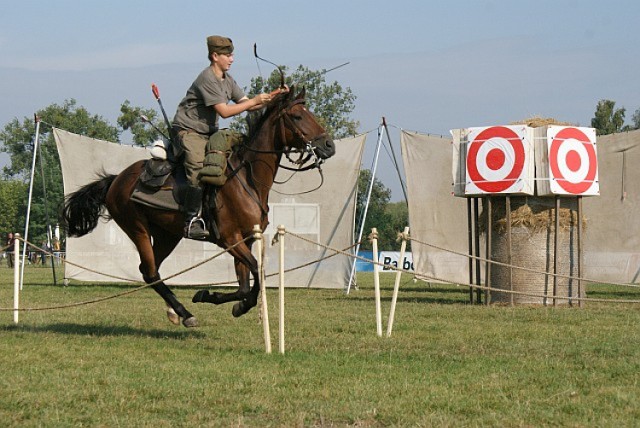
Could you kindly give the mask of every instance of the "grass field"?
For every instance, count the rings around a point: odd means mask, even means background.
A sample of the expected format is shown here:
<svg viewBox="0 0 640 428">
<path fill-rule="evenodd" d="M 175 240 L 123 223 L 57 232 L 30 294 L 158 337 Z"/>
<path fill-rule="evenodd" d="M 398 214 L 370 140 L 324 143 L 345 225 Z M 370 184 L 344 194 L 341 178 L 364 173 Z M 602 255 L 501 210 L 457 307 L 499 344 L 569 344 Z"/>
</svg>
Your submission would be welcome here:
<svg viewBox="0 0 640 428">
<path fill-rule="evenodd" d="M 175 288 L 176 293 L 200 321 L 200 327 L 190 330 L 167 323 L 162 301 L 150 288 L 115 300 L 69 309 L 20 313 L 20 323 L 15 327 L 11 311 L 0 312 L 0 420 L 3 426 L 104 426 L 108 427 L 243 426 L 636 426 L 640 423 L 640 305 L 591 303 L 582 308 L 475 306 L 467 304 L 468 294 L 466 287 L 430 285 L 403 278 L 392 338 L 376 337 L 372 276 L 358 275 L 359 288 L 346 295 L 340 290 L 287 289 L 286 355 L 277 354 L 277 290 L 268 291 L 274 354 L 266 355 L 257 310 L 235 320 L 231 315 L 231 306 L 195 305 L 189 301 L 195 289 Z M 84 301 L 119 293 L 133 286 L 120 284 L 52 286 L 50 269 L 27 268 L 21 306 L 36 307 Z M 0 272 L 0 308 L 13 306 L 13 272 L 2 265 Z M 591 285 L 591 297 L 640 299 L 640 291 Z M 393 275 L 383 275 L 382 291 L 385 328 L 390 303 Z"/>
</svg>

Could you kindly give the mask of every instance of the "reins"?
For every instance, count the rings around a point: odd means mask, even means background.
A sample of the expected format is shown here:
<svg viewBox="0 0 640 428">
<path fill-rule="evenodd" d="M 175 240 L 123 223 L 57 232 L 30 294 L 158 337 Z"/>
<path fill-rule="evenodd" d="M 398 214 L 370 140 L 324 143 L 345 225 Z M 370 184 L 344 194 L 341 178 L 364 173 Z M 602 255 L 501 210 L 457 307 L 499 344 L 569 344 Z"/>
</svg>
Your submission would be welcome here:
<svg viewBox="0 0 640 428">
<path fill-rule="evenodd" d="M 242 142 L 242 148 L 251 152 L 263 154 L 271 154 L 284 155 L 293 163 L 301 163 L 302 166 L 314 157 L 314 161 L 311 164 L 297 168 L 292 168 L 279 163 L 278 167 L 288 170 L 297 172 L 311 170 L 309 169 L 319 168 L 323 161 L 317 157 L 314 151 L 313 143 L 316 141 L 326 137 L 326 132 L 315 137 L 311 140 L 307 140 L 303 133 L 287 111 L 295 105 L 305 103 L 305 99 L 296 99 L 279 112 L 275 119 L 279 121 L 280 133 L 283 140 L 287 126 L 293 132 L 298 139 L 305 142 L 305 148 L 297 152 L 306 154 L 305 160 L 293 161 L 288 155 L 293 151 L 286 147 L 282 149 L 275 150 L 265 150 L 253 148 L 246 143 Z"/>
<path fill-rule="evenodd" d="M 284 147 L 283 149 L 265 150 L 252 147 L 246 142 L 242 143 L 240 149 L 249 152 L 260 154 L 273 154 L 281 156 L 284 154 L 291 163 L 299 164 L 299 167 L 293 168 L 282 164 L 280 159 L 276 167 L 295 172 L 284 183 L 288 181 L 298 172 L 307 171 L 313 169 L 318 169 L 321 179 L 320 185 L 310 190 L 303 192 L 291 194 L 283 193 L 271 188 L 274 192 L 285 195 L 296 195 L 309 193 L 316 190 L 322 186 L 324 182 L 324 177 L 321 165 L 324 161 L 318 157 L 314 150 L 313 142 L 326 137 L 326 133 L 317 136 L 310 140 L 306 139 L 303 133 L 292 118 L 288 110 L 296 105 L 305 103 L 305 99 L 301 98 L 291 102 L 284 108 L 278 112 L 274 120 L 278 121 L 277 125 L 279 129 L 281 137 L 284 140 L 286 133 L 286 129 L 289 129 L 297 138 L 305 143 L 305 148 L 293 150 L 289 147 Z M 254 201 L 259 206 L 263 216 L 269 215 L 267 211 L 262 205 L 257 193 L 257 189 L 241 178 L 237 173 L 245 166 L 248 171 L 247 178 L 249 178 L 256 184 L 266 188 L 255 181 L 252 162 L 243 159 L 237 167 L 232 166 L 231 159 L 228 159 L 228 163 L 231 169 L 228 179 L 236 177 L 245 191 Z M 290 154 L 293 152 L 300 153 L 300 158 L 296 161 L 290 158 Z M 275 180 L 275 173 L 272 181 L 277 184 L 283 184 Z"/>
</svg>

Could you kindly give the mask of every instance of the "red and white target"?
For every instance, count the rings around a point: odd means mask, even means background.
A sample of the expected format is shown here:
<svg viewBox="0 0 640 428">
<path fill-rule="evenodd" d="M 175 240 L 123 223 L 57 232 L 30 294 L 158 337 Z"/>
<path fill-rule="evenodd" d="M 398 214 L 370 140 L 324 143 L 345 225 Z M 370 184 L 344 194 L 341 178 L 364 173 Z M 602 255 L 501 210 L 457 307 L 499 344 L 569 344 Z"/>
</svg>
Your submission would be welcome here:
<svg viewBox="0 0 640 428">
<path fill-rule="evenodd" d="M 466 163 L 466 178 L 465 195 L 504 193 L 533 194 L 533 144 L 526 126 L 494 126 L 490 127 L 469 128 Z"/>
<path fill-rule="evenodd" d="M 595 128 L 556 126 L 549 126 L 547 133 L 547 142 L 549 169 L 549 189 L 552 194 L 579 195 L 599 195 L 598 167 L 597 158 Z"/>
</svg>

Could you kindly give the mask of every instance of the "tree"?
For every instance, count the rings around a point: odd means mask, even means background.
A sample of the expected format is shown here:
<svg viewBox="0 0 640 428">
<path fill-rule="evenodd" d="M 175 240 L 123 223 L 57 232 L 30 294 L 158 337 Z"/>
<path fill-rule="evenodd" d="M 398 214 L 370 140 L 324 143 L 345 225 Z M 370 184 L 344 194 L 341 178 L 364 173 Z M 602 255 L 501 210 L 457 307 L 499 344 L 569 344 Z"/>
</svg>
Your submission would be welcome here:
<svg viewBox="0 0 640 428">
<path fill-rule="evenodd" d="M 290 88 L 304 86 L 306 90 L 306 99 L 308 108 L 312 111 L 320 123 L 333 138 L 339 139 L 356 134 L 359 122 L 349 119 L 349 114 L 354 110 L 356 97 L 349 88 L 344 88 L 336 82 L 329 84 L 325 83 L 326 70 L 313 71 L 301 65 L 293 73 L 285 78 L 285 82 Z M 280 86 L 281 74 L 275 69 L 266 80 L 261 77 L 252 78 L 249 89 L 244 88 L 250 98 L 260 93 L 269 92 Z M 232 128 L 246 133 L 247 125 L 243 118 L 237 117 L 231 123 Z M 287 67 L 281 67 L 286 74 Z"/>
<path fill-rule="evenodd" d="M 158 118 L 157 112 L 153 109 L 144 109 L 140 107 L 131 106 L 129 101 L 125 100 L 120 109 L 121 113 L 117 120 L 118 126 L 124 131 L 128 130 L 132 133 L 134 145 L 145 147 L 151 144 L 155 141 L 162 138 L 159 129 L 164 135 L 168 136 L 167 127 L 165 123 Z M 143 116 L 153 125 L 150 125 L 141 119 Z"/>
<path fill-rule="evenodd" d="M 0 211 L 0 231 L 2 238 L 5 238 L 7 233 L 12 232 L 20 232 L 25 220 L 26 208 L 27 201 L 24 196 L 28 192 L 28 188 L 26 184 L 19 180 L 4 180 L 0 182 L 0 206 L 3 208 Z M 0 245 L 5 245 L 3 240 Z"/>
<path fill-rule="evenodd" d="M 605 135 L 620 132 L 624 130 L 623 126 L 626 112 L 625 108 L 615 109 L 615 101 L 607 100 L 600 100 L 597 105 L 594 118 L 591 121 L 591 126 L 596 129 L 597 135 Z"/>
<path fill-rule="evenodd" d="M 381 250 L 393 250 L 399 247 L 396 241 L 398 232 L 402 232 L 404 227 L 408 225 L 408 211 L 406 206 L 406 202 L 390 203 L 391 191 L 386 186 L 375 177 L 373 184 L 367 212 L 361 245 L 360 249 L 369 250 L 372 248 L 371 243 L 367 238 L 371 232 L 371 229 L 375 227 L 378 233 L 378 248 Z M 360 230 L 360 226 L 366 202 L 371 179 L 371 171 L 367 169 L 362 169 L 358 179 L 358 195 L 356 203 L 356 235 Z"/>
<path fill-rule="evenodd" d="M 38 160 L 34 177 L 33 190 L 30 220 L 30 241 L 37 242 L 46 237 L 47 213 L 52 224 L 56 222 L 59 208 L 63 199 L 62 173 L 53 135 L 50 128 L 55 127 L 94 138 L 118 142 L 119 131 L 100 116 L 91 114 L 83 107 L 76 105 L 75 99 L 65 100 L 62 105 L 53 104 L 35 113 L 41 119 Z M 10 164 L 2 169 L 4 178 L 18 181 L 27 186 L 30 175 L 33 156 L 35 129 L 36 125 L 33 118 L 26 118 L 21 122 L 16 118 L 5 126 L 0 133 L 0 150 L 10 155 Z M 26 191 L 21 196 L 26 204 Z M 23 223 L 15 227 L 25 227 Z M 45 188 L 47 205 L 45 206 Z"/>
<path fill-rule="evenodd" d="M 399 249 L 397 235 L 399 232 L 403 232 L 405 227 L 409 226 L 408 206 L 406 201 L 399 201 L 401 202 L 390 203 L 386 205 L 385 210 L 388 216 L 388 222 L 385 229 L 387 229 L 385 233 L 389 240 L 388 243 L 389 246 L 384 248 L 390 248 Z M 411 251 L 411 241 L 407 241 L 406 251 Z"/>
<path fill-rule="evenodd" d="M 362 240 L 360 249 L 369 250 L 373 247 L 367 238 L 374 226 L 378 233 L 378 249 L 383 250 L 397 250 L 400 245 L 396 242 L 398 232 L 402 232 L 408 224 L 408 209 L 405 201 L 390 204 L 391 190 L 375 177 L 373 184 Z M 360 224 L 366 201 L 371 179 L 371 171 L 367 169 L 362 169 L 358 179 L 358 195 L 356 203 L 356 233 L 360 232 Z M 408 242 L 407 251 L 410 251 L 410 242 Z"/>
<path fill-rule="evenodd" d="M 640 129 L 640 108 L 638 108 L 634 113 L 632 117 L 633 125 L 633 129 Z"/>
</svg>

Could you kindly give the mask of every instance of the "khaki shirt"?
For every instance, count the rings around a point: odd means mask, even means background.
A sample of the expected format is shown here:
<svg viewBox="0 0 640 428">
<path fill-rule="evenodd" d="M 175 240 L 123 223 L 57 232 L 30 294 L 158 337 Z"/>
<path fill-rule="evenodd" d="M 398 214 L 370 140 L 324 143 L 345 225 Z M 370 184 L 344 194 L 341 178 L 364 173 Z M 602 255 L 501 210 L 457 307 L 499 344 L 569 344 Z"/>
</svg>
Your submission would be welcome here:
<svg viewBox="0 0 640 428">
<path fill-rule="evenodd" d="M 187 91 L 185 96 L 180 103 L 173 120 L 173 126 L 180 129 L 194 131 L 201 134 L 211 135 L 218 130 L 219 116 L 213 107 L 214 105 L 231 101 L 237 103 L 246 95 L 237 84 L 230 74 L 226 73 L 224 79 L 218 79 L 211 67 L 206 67 L 198 76 Z"/>
</svg>

